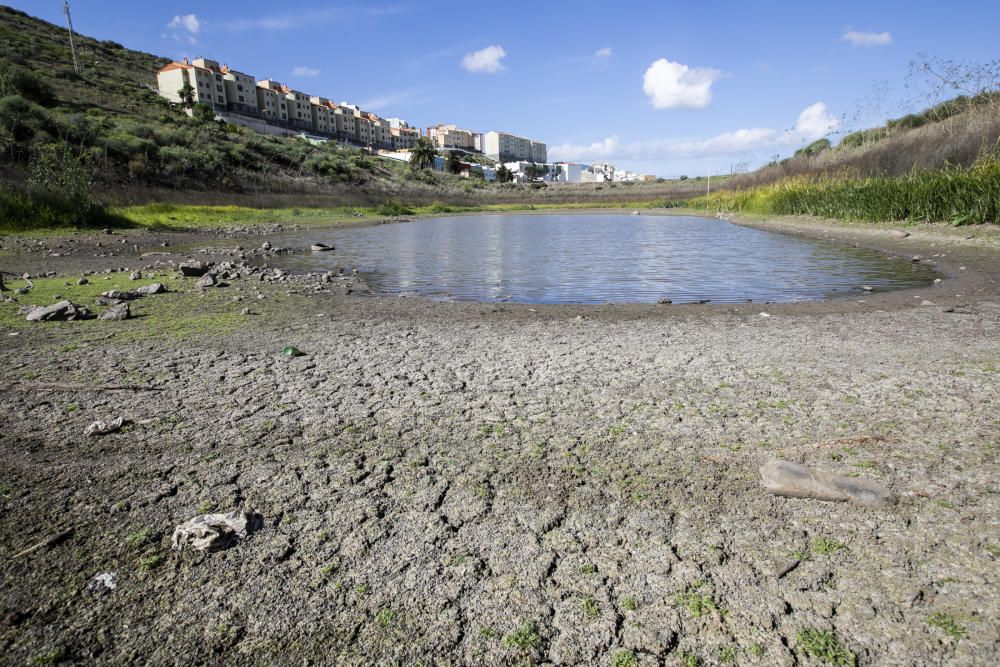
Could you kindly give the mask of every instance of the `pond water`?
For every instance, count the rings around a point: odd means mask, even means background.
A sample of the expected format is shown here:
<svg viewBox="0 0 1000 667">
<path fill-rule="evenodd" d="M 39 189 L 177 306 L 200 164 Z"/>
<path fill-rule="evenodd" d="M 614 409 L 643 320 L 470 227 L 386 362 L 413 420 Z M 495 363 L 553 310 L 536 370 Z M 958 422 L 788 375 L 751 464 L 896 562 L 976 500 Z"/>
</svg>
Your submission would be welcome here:
<svg viewBox="0 0 1000 667">
<path fill-rule="evenodd" d="M 291 268 L 315 271 L 341 265 L 371 274 L 368 281 L 377 292 L 388 295 L 409 294 L 444 300 L 532 303 L 654 303 L 663 298 L 678 302 L 792 302 L 862 294 L 863 284 L 877 291 L 929 285 L 937 274 L 931 269 L 903 259 L 892 259 L 876 252 L 734 225 L 714 218 L 617 214 L 529 215 L 476 215 L 434 218 L 371 227 L 302 231 L 280 235 L 275 244 L 307 247 L 316 241 L 335 246 L 335 252 L 295 254 L 282 261 Z"/>
</svg>

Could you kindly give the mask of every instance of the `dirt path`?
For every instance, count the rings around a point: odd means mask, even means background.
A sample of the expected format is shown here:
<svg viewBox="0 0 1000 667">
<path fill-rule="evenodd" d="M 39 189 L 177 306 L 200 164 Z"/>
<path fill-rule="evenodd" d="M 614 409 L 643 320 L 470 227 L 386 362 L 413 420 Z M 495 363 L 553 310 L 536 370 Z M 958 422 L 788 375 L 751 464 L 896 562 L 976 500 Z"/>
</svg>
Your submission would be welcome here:
<svg viewBox="0 0 1000 667">
<path fill-rule="evenodd" d="M 927 230 L 902 241 L 850 227 L 843 239 L 930 256 L 953 278 L 929 290 L 822 304 L 759 307 L 518 307 L 292 293 L 284 284 L 256 285 L 268 314 L 221 337 L 84 339 L 70 323 L 37 325 L 0 341 L 0 383 L 5 383 L 0 468 L 0 654 L 8 665 L 36 661 L 261 664 L 717 664 L 995 665 L 1000 649 L 1000 464 L 998 257 L 989 245 Z M 901 498 L 891 510 L 772 497 L 760 490 L 756 466 L 775 455 L 833 472 L 877 478 Z M 260 514 L 262 527 L 232 549 L 207 555 L 169 550 L 172 527 L 201 512 L 237 507 Z M 87 439 L 82 432 L 91 421 L 116 415 L 133 421 L 127 432 Z M 156 387 L 151 392 L 51 390 L 39 385 L 59 382 Z M 115 590 L 87 585 L 96 574 L 115 572 Z M 17 558 L 15 554 L 62 532 L 61 539 Z M 285 345 L 296 345 L 307 356 L 284 358 Z M 799 232 L 822 234 L 815 225 L 797 223 Z M 799 565 L 779 579 L 775 573 L 793 560 Z"/>
</svg>

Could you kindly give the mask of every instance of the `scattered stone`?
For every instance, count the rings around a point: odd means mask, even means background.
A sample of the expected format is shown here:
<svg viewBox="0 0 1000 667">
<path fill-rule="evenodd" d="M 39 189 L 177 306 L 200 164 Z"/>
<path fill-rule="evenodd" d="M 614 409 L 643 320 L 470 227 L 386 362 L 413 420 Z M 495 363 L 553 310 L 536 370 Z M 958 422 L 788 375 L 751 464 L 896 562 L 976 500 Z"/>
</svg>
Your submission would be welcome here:
<svg viewBox="0 0 1000 667">
<path fill-rule="evenodd" d="M 943 280 L 939 278 L 935 278 L 933 282 L 935 285 L 940 284 L 942 281 Z"/>
<path fill-rule="evenodd" d="M 915 262 L 919 262 L 921 260 L 921 256 L 919 255 L 914 255 L 911 259 L 911 261 Z"/>
<path fill-rule="evenodd" d="M 106 321 L 122 321 L 130 318 L 131 316 L 129 304 L 126 302 L 121 302 L 113 306 L 101 313 L 98 317 L 98 319 Z"/>
<path fill-rule="evenodd" d="M 791 559 L 784 562 L 775 570 L 774 575 L 776 579 L 780 579 L 798 567 L 801 562 L 797 559 Z"/>
<path fill-rule="evenodd" d="M 871 292 L 874 290 L 874 286 L 864 285 L 860 288 L 866 292 Z"/>
<path fill-rule="evenodd" d="M 209 266 L 202 262 L 197 260 L 192 260 L 181 263 L 178 268 L 184 277 L 199 277 L 204 275 L 207 273 Z"/>
<path fill-rule="evenodd" d="M 311 246 L 311 250 L 317 252 L 322 252 L 331 251 L 335 249 L 333 246 L 330 246 L 323 243 L 316 243 Z"/>
<path fill-rule="evenodd" d="M 81 278 L 77 281 L 77 285 L 81 286 L 89 284 L 89 280 L 86 278 Z"/>
<path fill-rule="evenodd" d="M 137 288 L 133 291 L 136 293 L 145 296 L 163 293 L 167 291 L 164 285 L 160 283 L 154 283 Z"/>
<path fill-rule="evenodd" d="M 768 318 L 772 316 L 769 313 L 765 312 L 761 312 L 760 315 L 760 317 Z"/>
<path fill-rule="evenodd" d="M 667 298 L 662 298 L 657 301 L 658 306 L 659 305 L 670 305 L 674 302 L 671 299 Z"/>
<path fill-rule="evenodd" d="M 124 417 L 117 417 L 116 419 L 107 422 L 103 421 L 95 421 L 84 430 L 84 435 L 89 436 L 98 436 L 112 433 L 118 431 L 124 426 L 125 422 Z"/>
<path fill-rule="evenodd" d="M 101 594 L 109 593 L 115 590 L 117 585 L 116 581 L 117 577 L 117 572 L 106 572 L 97 574 L 88 582 L 87 589 L 88 591 Z"/>
<path fill-rule="evenodd" d="M 142 279 L 142 275 L 141 272 L 137 271 L 132 273 L 131 272 L 129 279 L 133 281 L 140 280 Z"/>
<path fill-rule="evenodd" d="M 222 549 L 235 544 L 246 535 L 247 523 L 247 517 L 243 512 L 236 510 L 229 513 L 207 514 L 197 516 L 177 526 L 174 531 L 171 538 L 173 549 L 182 550 L 184 546 L 189 544 L 195 549 L 203 551 L 212 551 Z"/>
<path fill-rule="evenodd" d="M 66 299 L 57 303 L 47 307 L 41 307 L 32 309 L 26 316 L 26 321 L 45 321 L 62 320 L 69 321 L 87 319 L 92 317 L 91 313 L 85 308 L 75 305 Z"/>
<path fill-rule="evenodd" d="M 891 237 L 898 239 L 903 239 L 909 237 L 910 233 L 905 231 L 899 230 L 895 230 L 891 232 Z"/>
<path fill-rule="evenodd" d="M 272 246 L 270 242 L 265 241 L 260 248 L 265 251 L 271 250 Z"/>
<path fill-rule="evenodd" d="M 932 306 L 937 305 L 933 302 L 928 300 L 923 300 L 920 305 L 923 306 Z"/>
<path fill-rule="evenodd" d="M 120 300 L 120 301 L 138 299 L 140 295 L 133 291 L 110 290 L 102 293 L 102 297 L 109 299 Z"/>
<path fill-rule="evenodd" d="M 196 286 L 200 288 L 205 288 L 215 286 L 217 283 L 215 277 L 211 274 L 206 273 L 196 282 Z"/>
<path fill-rule="evenodd" d="M 246 307 L 241 310 L 241 315 L 242 315 L 246 316 L 251 314 L 250 308 Z"/>
<path fill-rule="evenodd" d="M 879 483 L 865 478 L 853 478 L 812 470 L 801 465 L 782 460 L 770 460 L 760 467 L 763 488 L 773 494 L 787 497 L 837 501 L 849 501 L 868 506 L 883 506 L 896 504 L 897 500 L 895 496 Z"/>
</svg>

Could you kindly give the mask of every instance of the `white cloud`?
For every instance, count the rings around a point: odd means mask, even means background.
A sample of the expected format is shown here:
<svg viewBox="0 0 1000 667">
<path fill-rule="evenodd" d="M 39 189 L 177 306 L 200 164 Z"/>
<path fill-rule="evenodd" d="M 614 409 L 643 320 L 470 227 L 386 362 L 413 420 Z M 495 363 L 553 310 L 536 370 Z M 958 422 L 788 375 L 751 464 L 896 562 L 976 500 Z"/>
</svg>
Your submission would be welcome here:
<svg viewBox="0 0 1000 667">
<path fill-rule="evenodd" d="M 549 148 L 549 157 L 554 160 L 594 161 L 615 159 L 652 160 L 672 158 L 688 158 L 734 154 L 770 147 L 790 146 L 813 141 L 828 134 L 839 126 L 839 120 L 828 113 L 825 104 L 818 102 L 802 110 L 793 128 L 784 131 L 768 128 L 750 128 L 726 132 L 707 139 L 682 141 L 664 139 L 623 144 L 616 135 L 588 145 L 563 144 Z"/>
<path fill-rule="evenodd" d="M 891 44 L 893 40 L 889 32 L 874 33 L 872 32 L 847 31 L 842 35 L 841 40 L 850 42 L 855 45 L 864 46 L 881 46 Z"/>
<path fill-rule="evenodd" d="M 701 109 L 707 107 L 711 100 L 711 86 L 721 75 L 720 71 L 709 68 L 693 68 L 662 58 L 653 62 L 645 72 L 643 82 L 643 89 L 656 109 L 683 108 Z"/>
<path fill-rule="evenodd" d="M 610 58 L 613 54 L 611 47 L 604 47 L 599 49 L 595 52 L 593 57 L 596 59 L 603 59 Z"/>
<path fill-rule="evenodd" d="M 168 34 L 178 40 L 186 40 L 192 45 L 196 43 L 196 38 L 202 27 L 202 23 L 195 14 L 188 14 L 184 15 L 175 15 L 167 25 Z"/>
<path fill-rule="evenodd" d="M 295 66 L 292 71 L 292 76 L 300 78 L 309 78 L 314 77 L 321 73 L 319 69 L 306 66 Z"/>
<path fill-rule="evenodd" d="M 507 55 L 504 49 L 498 45 L 492 45 L 466 55 L 461 62 L 462 67 L 471 72 L 476 72 L 495 73 L 504 69 L 501 59 Z"/>
</svg>

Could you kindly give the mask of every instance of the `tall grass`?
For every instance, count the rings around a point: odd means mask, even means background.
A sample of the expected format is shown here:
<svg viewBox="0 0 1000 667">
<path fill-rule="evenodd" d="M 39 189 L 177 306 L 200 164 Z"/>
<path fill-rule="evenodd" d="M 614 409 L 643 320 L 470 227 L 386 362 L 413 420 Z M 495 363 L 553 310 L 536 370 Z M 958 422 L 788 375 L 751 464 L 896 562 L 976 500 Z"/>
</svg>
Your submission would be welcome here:
<svg viewBox="0 0 1000 667">
<path fill-rule="evenodd" d="M 881 176 L 854 178 L 846 174 L 790 177 L 772 184 L 743 190 L 721 191 L 689 201 L 691 207 L 722 212 L 741 212 L 763 214 L 811 215 L 869 222 L 890 221 L 947 221 L 957 225 L 966 224 L 997 223 L 1000 219 L 1000 156 L 991 155 L 982 158 L 969 168 L 951 167 L 935 170 L 914 170 L 902 176 Z"/>
</svg>

